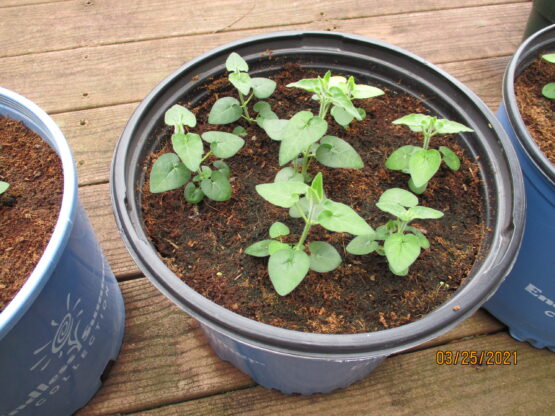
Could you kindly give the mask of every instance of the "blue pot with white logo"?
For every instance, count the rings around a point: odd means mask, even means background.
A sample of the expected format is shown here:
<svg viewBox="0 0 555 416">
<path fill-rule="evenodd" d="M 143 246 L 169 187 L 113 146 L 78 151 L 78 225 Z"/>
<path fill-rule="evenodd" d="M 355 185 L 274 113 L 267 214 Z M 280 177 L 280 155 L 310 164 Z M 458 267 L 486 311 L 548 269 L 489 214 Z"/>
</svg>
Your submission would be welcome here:
<svg viewBox="0 0 555 416">
<path fill-rule="evenodd" d="M 0 115 L 21 121 L 35 132 L 57 152 L 62 164 L 64 181 L 62 202 L 56 225 L 46 249 L 24 285 L 0 315 L 0 416 L 31 415 L 70 415 L 87 403 L 101 385 L 101 377 L 109 363 L 117 357 L 123 337 L 124 315 L 123 299 L 116 280 L 104 258 L 88 219 L 78 200 L 76 171 L 70 149 L 62 133 L 52 119 L 34 103 L 8 90 L 0 88 Z"/>
<path fill-rule="evenodd" d="M 522 245 L 514 268 L 493 298 L 484 307 L 508 326 L 513 337 L 521 341 L 526 341 L 538 348 L 546 348 L 555 352 L 555 167 L 542 152 L 532 138 L 521 117 L 517 104 L 514 88 L 515 78 L 531 63 L 541 55 L 548 52 L 555 53 L 555 24 L 537 33 L 525 41 L 519 48 L 508 65 L 503 82 L 503 100 L 497 115 L 513 142 L 524 174 L 527 203 L 526 225 Z"/>
</svg>

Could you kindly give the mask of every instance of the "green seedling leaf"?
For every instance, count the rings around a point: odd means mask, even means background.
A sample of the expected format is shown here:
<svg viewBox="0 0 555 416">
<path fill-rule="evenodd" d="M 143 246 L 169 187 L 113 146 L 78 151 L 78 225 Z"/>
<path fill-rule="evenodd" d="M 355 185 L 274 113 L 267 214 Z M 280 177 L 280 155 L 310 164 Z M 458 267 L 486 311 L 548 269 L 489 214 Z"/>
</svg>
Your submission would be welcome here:
<svg viewBox="0 0 555 416">
<path fill-rule="evenodd" d="M 403 207 L 400 205 L 396 203 L 383 202 L 379 202 L 375 204 L 379 209 L 396 217 L 405 220 L 405 219 L 407 215 L 407 210 Z"/>
<path fill-rule="evenodd" d="M 343 126 L 347 126 L 351 123 L 354 118 L 351 114 L 341 107 L 335 106 L 333 106 L 330 112 L 334 119 L 339 125 Z"/>
<path fill-rule="evenodd" d="M 400 147 L 391 154 L 386 161 L 385 165 L 388 169 L 402 171 L 405 173 L 408 173 L 409 165 L 409 161 L 411 157 L 415 152 L 421 148 L 416 146 L 410 145 L 405 145 Z"/>
<path fill-rule="evenodd" d="M 331 76 L 329 79 L 329 87 L 335 87 L 339 88 L 346 94 L 348 93 L 349 89 L 349 83 L 347 79 L 345 77 L 341 76 Z M 354 78 L 352 77 L 351 76 L 349 80 L 352 78 L 354 83 Z"/>
<path fill-rule="evenodd" d="M 409 171 L 413 182 L 416 187 L 421 187 L 429 181 L 439 169 L 441 162 L 441 155 L 438 150 L 433 149 L 427 150 L 421 149 L 414 152 L 409 161 Z"/>
<path fill-rule="evenodd" d="M 284 223 L 280 222 L 276 222 L 271 225 L 269 230 L 269 234 L 271 238 L 278 238 L 280 237 L 289 235 L 290 231 L 288 227 Z"/>
<path fill-rule="evenodd" d="M 285 129 L 289 121 L 290 120 L 272 119 L 263 119 L 260 127 L 264 129 L 266 133 L 272 140 L 279 141 L 283 140 Z"/>
<path fill-rule="evenodd" d="M 247 63 L 238 53 L 232 52 L 228 57 L 225 64 L 227 71 L 232 72 L 248 72 L 249 68 Z"/>
<path fill-rule="evenodd" d="M 363 167 L 363 163 L 361 158 L 354 148 L 347 142 L 335 136 L 325 136 L 320 141 L 320 145 L 316 152 L 316 157 L 319 162 L 326 166 L 334 168 L 346 168 L 359 169 Z"/>
<path fill-rule="evenodd" d="M 269 244 L 274 240 L 263 240 L 252 244 L 248 247 L 245 249 L 245 253 L 252 256 L 257 257 L 265 257 L 270 255 L 269 250 Z"/>
<path fill-rule="evenodd" d="M 273 93 L 276 87 L 276 83 L 272 80 L 267 78 L 256 77 L 252 79 L 252 86 L 254 95 L 256 98 L 263 99 L 270 97 Z"/>
<path fill-rule="evenodd" d="M 303 251 L 290 248 L 284 248 L 271 255 L 268 264 L 268 268 L 270 279 L 277 293 L 282 296 L 287 295 L 299 285 L 309 271 L 310 263 L 309 256 Z"/>
<path fill-rule="evenodd" d="M 553 63 L 555 63 L 555 54 L 545 54 L 541 56 L 543 57 L 542 58 L 548 62 Z"/>
<path fill-rule="evenodd" d="M 231 174 L 231 171 L 228 165 L 224 162 L 220 160 L 217 160 L 213 162 L 213 166 L 217 169 L 216 170 L 223 174 L 226 178 L 229 178 Z"/>
<path fill-rule="evenodd" d="M 199 203 L 203 199 L 205 195 L 201 189 L 196 186 L 191 182 L 190 182 L 185 186 L 184 193 L 184 197 L 187 202 L 195 204 Z"/>
<path fill-rule="evenodd" d="M 233 156 L 242 148 L 245 142 L 241 137 L 230 133 L 211 131 L 202 134 L 202 139 L 209 143 L 210 143 L 210 149 L 215 156 L 225 159 Z"/>
<path fill-rule="evenodd" d="M 342 90 L 341 88 L 336 87 L 332 87 L 329 89 L 332 99 L 332 103 L 336 106 L 343 108 L 347 113 L 351 115 L 358 120 L 361 120 L 360 114 L 354 106 L 351 101 L 347 96 Z"/>
<path fill-rule="evenodd" d="M 346 248 L 347 252 L 356 255 L 366 255 L 374 251 L 378 248 L 378 243 L 376 240 L 376 235 L 374 232 L 373 234 L 361 235 L 357 236 L 352 240 L 349 243 Z"/>
<path fill-rule="evenodd" d="M 346 232 L 355 235 L 360 235 L 371 234 L 374 232 L 371 226 L 350 207 L 342 203 L 335 202 L 327 199 L 323 204 L 323 209 L 318 218 L 318 222 L 325 228 L 331 231 L 338 232 Z"/>
<path fill-rule="evenodd" d="M 297 172 L 296 170 L 290 167 L 286 167 L 279 170 L 274 179 L 274 182 L 299 182 L 304 183 L 304 179 L 302 174 Z"/>
<path fill-rule="evenodd" d="M 460 123 L 452 121 L 445 119 L 440 119 L 436 121 L 435 128 L 437 133 L 444 134 L 451 134 L 463 132 L 473 132 L 474 130 Z"/>
<path fill-rule="evenodd" d="M 429 123 L 432 117 L 427 115 L 414 113 L 402 117 L 393 121 L 392 123 L 398 125 L 405 125 L 409 127 L 412 131 L 417 132 L 422 132 Z"/>
<path fill-rule="evenodd" d="M 211 177 L 207 179 L 203 179 L 201 182 L 201 188 L 203 193 L 209 198 L 215 201 L 225 201 L 230 199 L 232 191 L 231 190 L 231 186 L 228 180 L 225 175 L 218 171 L 213 171 Z"/>
<path fill-rule="evenodd" d="M 266 119 L 278 119 L 277 115 L 273 112 L 269 103 L 265 101 L 259 101 L 253 106 L 253 110 L 259 114 L 259 116 L 260 116 Z"/>
<path fill-rule="evenodd" d="M 443 159 L 446 164 L 451 170 L 456 171 L 460 168 L 460 161 L 458 157 L 453 151 L 448 148 L 444 146 L 439 146 L 439 150 L 443 156 Z"/>
<path fill-rule="evenodd" d="M 299 81 L 291 83 L 286 86 L 289 88 L 297 88 L 305 90 L 311 92 L 318 92 L 320 88 L 320 83 L 318 78 L 313 78 L 311 79 L 303 79 Z"/>
<path fill-rule="evenodd" d="M 173 149 L 189 170 L 194 171 L 198 170 L 203 156 L 204 151 L 202 141 L 199 135 L 192 133 L 182 134 L 184 133 L 175 133 L 171 138 Z"/>
<path fill-rule="evenodd" d="M 318 141 L 325 133 L 327 129 L 327 122 L 321 118 L 313 115 L 310 111 L 301 111 L 293 116 L 286 125 L 283 132 L 283 137 L 279 151 L 279 164 L 283 165 L 289 162 L 298 156 L 302 152 L 306 150 L 310 145 Z"/>
<path fill-rule="evenodd" d="M 310 262 L 310 269 L 320 273 L 324 273 L 332 271 L 340 265 L 342 261 L 341 256 L 333 246 L 325 242 L 316 241 L 309 243 L 309 248 L 310 254 L 309 258 Z"/>
<path fill-rule="evenodd" d="M 413 233 L 417 238 L 420 245 L 422 249 L 427 249 L 431 246 L 428 240 L 424 234 L 417 228 L 410 226 L 406 226 L 406 231 Z"/>
<path fill-rule="evenodd" d="M 435 219 L 443 217 L 444 215 L 442 212 L 431 208 L 420 206 L 416 206 L 408 209 L 408 215 L 413 219 Z"/>
<path fill-rule="evenodd" d="M 182 128 L 181 126 L 185 125 L 192 128 L 196 126 L 196 119 L 195 115 L 186 108 L 180 105 L 176 104 L 169 109 L 165 112 L 164 120 L 165 124 L 171 126 L 175 126 L 182 133 Z"/>
<path fill-rule="evenodd" d="M 233 129 L 232 134 L 234 134 L 241 137 L 245 137 L 247 134 L 247 132 L 245 128 L 241 126 L 237 126 Z"/>
<path fill-rule="evenodd" d="M 316 203 L 320 203 L 324 198 L 323 180 L 323 176 L 321 172 L 319 172 L 315 177 L 313 180 L 309 189 L 311 190 L 313 195 L 313 199 Z"/>
<path fill-rule="evenodd" d="M 268 251 L 270 255 L 271 255 L 282 249 L 290 249 L 291 247 L 290 245 L 279 241 L 273 240 L 271 240 L 268 247 Z"/>
<path fill-rule="evenodd" d="M 150 192 L 154 193 L 158 193 L 179 188 L 189 181 L 191 173 L 181 161 L 177 155 L 173 153 L 168 153 L 163 155 L 162 155 L 155 161 L 150 174 Z"/>
<path fill-rule="evenodd" d="M 417 237 L 412 234 L 406 234 L 396 233 L 386 237 L 384 244 L 384 251 L 390 267 L 393 273 L 398 274 L 406 274 L 406 271 L 418 257 L 421 251 L 421 247 Z"/>
<path fill-rule="evenodd" d="M 555 99 L 555 83 L 547 83 L 542 89 L 542 94 L 547 98 L 551 99 Z"/>
<path fill-rule="evenodd" d="M 0 181 L 0 195 L 4 193 L 9 188 L 10 184 L 4 181 Z"/>
<path fill-rule="evenodd" d="M 351 91 L 351 97 L 354 99 L 364 99 L 373 98 L 379 96 L 384 95 L 384 91 L 378 88 L 371 86 L 360 84 L 356 84 Z"/>
<path fill-rule="evenodd" d="M 391 188 L 382 193 L 379 199 L 379 203 L 388 203 L 400 205 L 407 208 L 414 207 L 418 205 L 418 198 L 410 192 L 400 188 Z"/>
<path fill-rule="evenodd" d="M 289 208 L 299 201 L 299 195 L 305 194 L 309 187 L 305 183 L 297 182 L 275 182 L 277 183 L 260 184 L 255 187 L 256 191 L 267 201 L 275 205 L 285 208 Z"/>
<path fill-rule="evenodd" d="M 248 95 L 250 91 L 252 85 L 252 81 L 248 73 L 242 72 L 234 72 L 229 75 L 228 79 L 232 84 L 240 93 L 244 95 Z"/>
<path fill-rule="evenodd" d="M 211 124 L 216 124 L 218 125 L 231 123 L 237 121 L 241 117 L 242 113 L 242 109 L 238 100 L 232 97 L 225 97 L 217 100 L 214 104 L 209 114 L 208 121 Z"/>
</svg>

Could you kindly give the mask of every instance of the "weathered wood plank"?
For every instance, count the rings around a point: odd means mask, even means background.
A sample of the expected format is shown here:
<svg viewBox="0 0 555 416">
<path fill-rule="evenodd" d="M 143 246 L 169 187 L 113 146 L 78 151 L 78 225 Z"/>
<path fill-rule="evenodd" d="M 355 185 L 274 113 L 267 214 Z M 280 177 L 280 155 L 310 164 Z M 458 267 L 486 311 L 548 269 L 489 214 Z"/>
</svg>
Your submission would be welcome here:
<svg viewBox="0 0 555 416">
<path fill-rule="evenodd" d="M 43 4 L 50 3 L 66 3 L 74 0 L 3 0 L 0 4 L 0 9 L 5 8 L 13 7 L 32 6 L 36 7 Z"/>
<path fill-rule="evenodd" d="M 253 386 L 252 380 L 227 363 L 222 361 L 211 351 L 197 323 L 167 299 L 144 278 L 119 283 L 121 284 L 126 306 L 126 332 L 121 352 L 105 384 L 86 408 L 80 411 L 79 416 L 108 414 L 135 411 L 219 393 L 229 390 Z M 472 317 L 428 346 L 442 344 L 468 337 L 496 332 L 504 327 L 485 312 L 480 311 Z"/>
<path fill-rule="evenodd" d="M 111 268 L 115 275 L 120 278 L 140 273 L 137 267 L 126 248 L 121 238 L 116 226 L 111 204 L 108 184 L 103 184 L 99 185 L 89 186 L 79 188 L 79 198 L 88 215 L 97 238 Z"/>
<path fill-rule="evenodd" d="M 140 100 L 159 82 L 184 62 L 214 47 L 239 38 L 265 32 L 264 28 L 254 30 L 172 38 L 98 47 L 90 47 L 64 51 L 0 59 L 0 72 L 2 76 L 2 85 L 27 96 L 49 112 L 53 113 L 134 102 Z M 529 2 L 503 5 L 436 11 L 350 20 L 322 21 L 300 25 L 284 27 L 280 29 L 337 30 L 373 37 L 395 43 L 436 63 L 478 59 L 512 54 L 520 42 L 526 16 L 529 10 Z"/>
<path fill-rule="evenodd" d="M 247 1 L 241 0 L 226 0 L 212 1 L 194 0 L 187 2 L 187 15 L 184 16 L 183 2 L 178 0 L 155 0 L 143 1 L 121 0 L 116 2 L 109 0 L 97 0 L 93 1 L 75 0 L 61 4 L 47 3 L 42 0 L 27 0 L 31 6 L 14 9 L 0 9 L 0 21 L 9 21 L 10 25 L 0 26 L 0 38 L 4 40 L 0 56 L 9 56 L 90 46 L 132 42 L 141 40 L 238 30 L 307 23 L 318 21 L 322 22 L 375 16 L 507 3 L 509 0 L 423 0 L 416 2 L 409 0 L 398 0 L 394 2 L 349 0 L 328 1 L 314 0 L 299 2 L 277 2 L 270 0 Z M 55 25 L 60 30 L 50 30 Z M 523 2 L 527 0 L 513 0 Z"/>
<path fill-rule="evenodd" d="M 517 351 L 518 365 L 498 366 L 440 366 L 435 363 L 436 351 L 445 350 L 443 346 L 414 353 L 397 356 L 388 360 L 370 376 L 346 389 L 328 395 L 300 396 L 285 396 L 277 392 L 256 387 L 146 411 L 137 415 L 256 415 L 357 415 L 386 414 L 392 416 L 425 415 L 519 415 L 551 415 L 555 406 L 555 386 L 552 375 L 555 370 L 555 362 L 551 352 L 536 350 L 526 344 L 518 343 L 504 333 L 449 345 L 447 350 L 468 351 Z"/>
<path fill-rule="evenodd" d="M 52 116 L 67 138 L 74 153 L 81 185 L 108 182 L 110 165 L 115 145 L 126 123 L 138 103 L 134 103 L 86 110 L 56 114 Z M 508 57 L 500 57 L 480 60 L 459 62 L 438 65 L 454 76 L 474 91 L 492 110 L 496 109 L 501 98 L 501 83 L 503 71 L 509 59 Z"/>
</svg>

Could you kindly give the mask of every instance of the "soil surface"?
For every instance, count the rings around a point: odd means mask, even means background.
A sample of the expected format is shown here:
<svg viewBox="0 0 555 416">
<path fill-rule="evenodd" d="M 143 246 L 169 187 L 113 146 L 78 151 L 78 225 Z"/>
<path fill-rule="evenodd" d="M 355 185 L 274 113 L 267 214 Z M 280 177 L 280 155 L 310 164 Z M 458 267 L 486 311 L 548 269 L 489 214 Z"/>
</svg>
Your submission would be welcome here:
<svg viewBox="0 0 555 416">
<path fill-rule="evenodd" d="M 4 309 L 28 278 L 46 248 L 58 218 L 63 193 L 63 175 L 61 163 L 57 154 L 35 133 L 18 121 L 7 118 L 0 117 L 0 179 L 10 184 L 8 190 L 0 196 L 0 312 Z"/>
<path fill-rule="evenodd" d="M 550 82 L 555 82 L 555 65 L 544 60 L 540 57 L 524 70 L 515 80 L 515 93 L 519 109 L 524 122 L 533 139 L 552 164 L 555 165 L 555 100 L 549 99 L 543 96 L 541 91 L 544 85 Z"/>
<path fill-rule="evenodd" d="M 250 244 L 268 238 L 268 228 L 274 221 L 282 221 L 290 227 L 293 241 L 297 241 L 305 222 L 289 218 L 288 210 L 268 204 L 253 190 L 256 184 L 272 182 L 278 169 L 278 143 L 269 139 L 261 129 L 243 121 L 237 122 L 247 129 L 246 143 L 239 153 L 225 162 L 231 167 L 233 195 L 229 201 L 219 203 L 206 200 L 197 206 L 185 202 L 182 189 L 152 195 L 148 189 L 148 173 L 142 197 L 145 228 L 163 260 L 186 283 L 207 298 L 243 316 L 279 327 L 316 333 L 352 333 L 369 332 L 397 326 L 419 319 L 448 299 L 464 281 L 476 260 L 484 232 L 482 208 L 484 204 L 479 170 L 455 136 L 434 136 L 431 147 L 446 145 L 458 153 L 462 163 L 460 170 L 455 173 L 443 166 L 430 183 L 426 192 L 419 197 L 420 204 L 443 211 L 446 215 L 440 220 L 415 221 L 410 223 L 426 233 L 431 245 L 411 267 L 407 277 L 394 276 L 389 270 L 386 259 L 374 253 L 364 256 L 349 255 L 344 249 L 353 236 L 343 233 L 331 233 L 318 226 L 312 227 L 308 241 L 329 241 L 340 253 L 344 261 L 336 270 L 321 275 L 312 271 L 291 294 L 281 297 L 274 291 L 267 273 L 267 258 L 256 258 L 242 253 Z M 348 204 L 375 228 L 391 218 L 374 206 L 382 192 L 392 187 L 407 188 L 408 175 L 385 169 L 385 160 L 399 146 L 409 144 L 421 145 L 421 138 L 406 127 L 393 125 L 390 121 L 413 112 L 428 113 L 428 109 L 414 97 L 387 90 L 385 95 L 374 99 L 356 101 L 354 105 L 366 109 L 367 117 L 363 122 L 354 121 L 347 131 L 328 118 L 328 133 L 345 139 L 358 151 L 364 162 L 364 169 L 354 170 L 326 168 L 315 161 L 311 164 L 311 172 L 323 171 L 325 192 L 330 199 Z M 287 83 L 317 75 L 293 66 L 287 66 L 273 77 L 279 87 L 268 101 L 281 119 L 289 118 L 298 111 L 309 109 L 317 115 L 319 106 L 306 91 L 284 87 Z M 214 92 L 213 97 L 194 109 L 199 123 L 193 132 L 200 133 L 207 130 L 231 131 L 234 126 L 215 126 L 206 124 L 208 113 L 216 97 L 235 95 L 226 77 L 213 81 L 209 88 Z M 161 128 L 156 134 L 161 147 L 146 163 L 145 171 L 150 172 L 153 161 L 161 154 L 172 151 L 169 141 L 173 129 Z"/>
</svg>

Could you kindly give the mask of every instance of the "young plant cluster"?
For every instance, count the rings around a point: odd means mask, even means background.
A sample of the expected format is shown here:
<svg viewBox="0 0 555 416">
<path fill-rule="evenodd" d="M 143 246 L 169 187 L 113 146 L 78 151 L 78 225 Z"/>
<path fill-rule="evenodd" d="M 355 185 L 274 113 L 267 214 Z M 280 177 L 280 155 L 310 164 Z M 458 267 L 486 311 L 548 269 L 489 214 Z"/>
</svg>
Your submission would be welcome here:
<svg viewBox="0 0 555 416">
<path fill-rule="evenodd" d="M 555 99 L 555 82 L 551 82 L 543 86 L 542 90 L 542 94 L 547 98 L 551 99 Z M 555 63 L 555 54 L 546 54 L 542 56 L 543 57 L 541 58 L 550 63 Z"/>
<path fill-rule="evenodd" d="M 290 217 L 305 222 L 299 237 L 292 236 L 289 227 L 281 222 L 273 222 L 268 231 L 269 238 L 251 244 L 245 250 L 246 254 L 257 257 L 268 257 L 268 274 L 275 289 L 282 297 L 294 290 L 311 270 L 320 273 L 332 271 L 342 263 L 342 257 L 335 247 L 325 241 L 313 241 L 309 238 L 311 227 L 318 226 L 331 232 L 346 233 L 355 236 L 346 247 L 347 252 L 356 255 L 365 255 L 375 252 L 386 257 L 391 272 L 404 277 L 423 249 L 429 249 L 430 242 L 419 229 L 409 224 L 414 220 L 442 218 L 443 212 L 418 205 L 418 198 L 411 192 L 398 188 L 387 189 L 381 196 L 376 206 L 393 217 L 375 230 L 351 207 L 327 198 L 324 189 L 324 179 L 320 171 L 313 178 L 308 171 L 314 158 L 322 165 L 333 168 L 359 169 L 363 167 L 362 158 L 346 140 L 328 134 L 328 114 L 339 125 L 347 130 L 352 122 L 366 118 L 365 110 L 355 107 L 353 100 L 373 98 L 385 93 L 376 87 L 356 83 L 353 77 L 332 76 L 329 71 L 322 77 L 305 79 L 286 85 L 290 88 L 299 88 L 312 93 L 312 98 L 319 103 L 318 115 L 303 109 L 288 119 L 280 119 L 265 99 L 270 97 L 276 88 L 274 80 L 249 76 L 248 62 L 233 52 L 226 61 L 229 82 L 237 89 L 237 97 L 220 97 L 211 108 L 208 123 L 217 125 L 233 123 L 241 118 L 262 128 L 270 139 L 280 142 L 278 158 L 281 168 L 275 176 L 274 182 L 256 185 L 256 192 L 269 203 L 287 209 Z M 165 122 L 176 129 L 171 139 L 174 152 L 160 156 L 153 165 L 150 177 L 151 192 L 160 192 L 185 186 L 184 195 L 187 202 L 198 203 L 206 196 L 216 202 L 231 198 L 230 169 L 222 160 L 236 154 L 244 144 L 245 128 L 238 126 L 230 133 L 211 131 L 198 135 L 187 130 L 196 126 L 195 116 L 183 107 L 175 105 L 166 112 Z M 460 169 L 460 161 L 454 152 L 444 146 L 430 150 L 430 138 L 437 134 L 473 131 L 461 124 L 420 114 L 412 114 L 393 121 L 423 135 L 423 146 L 406 145 L 398 149 L 387 159 L 386 167 L 410 174 L 409 187 L 415 194 L 423 192 L 443 161 L 452 170 Z M 209 167 L 205 163 L 210 155 L 218 158 Z M 251 106 L 256 118 L 249 111 L 249 105 L 254 97 L 259 100 Z M 205 153 L 202 141 L 210 143 L 210 150 Z"/>
</svg>

